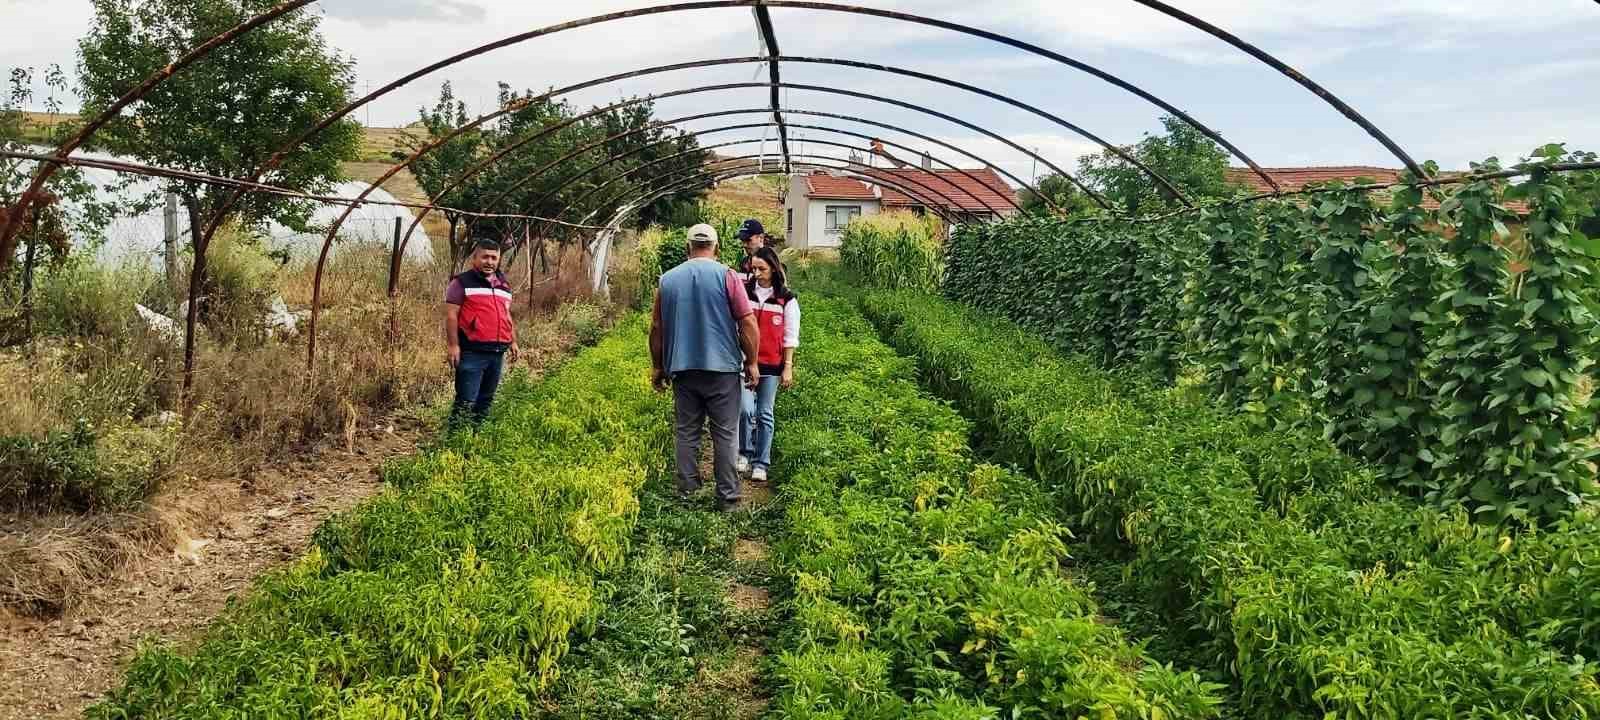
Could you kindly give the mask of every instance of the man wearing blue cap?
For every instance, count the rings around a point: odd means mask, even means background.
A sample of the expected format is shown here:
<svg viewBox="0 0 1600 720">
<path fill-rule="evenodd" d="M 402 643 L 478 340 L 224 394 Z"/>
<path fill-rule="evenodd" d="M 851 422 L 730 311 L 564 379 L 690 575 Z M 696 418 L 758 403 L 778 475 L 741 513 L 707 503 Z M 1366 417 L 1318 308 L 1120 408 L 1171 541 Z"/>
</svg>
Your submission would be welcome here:
<svg viewBox="0 0 1600 720">
<path fill-rule="evenodd" d="M 744 221 L 737 234 L 739 239 L 743 244 L 745 252 L 738 262 L 735 270 L 743 281 L 748 283 L 752 276 L 751 261 L 755 252 L 766 245 L 767 236 L 765 235 L 764 228 L 760 221 L 752 218 Z"/>
</svg>

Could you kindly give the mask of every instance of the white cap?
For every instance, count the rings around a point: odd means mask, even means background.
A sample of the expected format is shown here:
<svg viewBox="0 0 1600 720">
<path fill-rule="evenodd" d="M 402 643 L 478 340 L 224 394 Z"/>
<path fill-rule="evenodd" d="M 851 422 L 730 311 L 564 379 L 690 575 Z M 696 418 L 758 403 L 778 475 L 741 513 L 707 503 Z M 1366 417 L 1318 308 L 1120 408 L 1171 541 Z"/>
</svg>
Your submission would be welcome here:
<svg viewBox="0 0 1600 720">
<path fill-rule="evenodd" d="M 689 228 L 687 235 L 690 242 L 697 245 L 708 245 L 716 243 L 718 239 L 715 229 L 710 224 L 700 223 Z"/>
</svg>

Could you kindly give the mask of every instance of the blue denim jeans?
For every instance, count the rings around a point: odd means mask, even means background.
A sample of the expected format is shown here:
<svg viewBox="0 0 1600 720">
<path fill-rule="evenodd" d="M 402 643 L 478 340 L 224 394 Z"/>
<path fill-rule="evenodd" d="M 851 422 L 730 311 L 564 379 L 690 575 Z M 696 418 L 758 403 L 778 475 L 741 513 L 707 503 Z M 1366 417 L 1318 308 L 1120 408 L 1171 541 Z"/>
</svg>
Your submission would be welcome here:
<svg viewBox="0 0 1600 720">
<path fill-rule="evenodd" d="M 503 374 L 504 362 L 504 353 L 474 351 L 463 349 L 455 373 L 455 396 L 450 421 L 454 425 L 468 419 L 475 426 L 482 423 L 488 413 Z"/>
<path fill-rule="evenodd" d="M 744 389 L 742 395 L 740 431 L 741 443 L 741 454 L 755 467 L 770 468 L 770 453 L 775 424 L 774 406 L 781 379 L 777 376 L 762 376 L 755 390 Z"/>
</svg>

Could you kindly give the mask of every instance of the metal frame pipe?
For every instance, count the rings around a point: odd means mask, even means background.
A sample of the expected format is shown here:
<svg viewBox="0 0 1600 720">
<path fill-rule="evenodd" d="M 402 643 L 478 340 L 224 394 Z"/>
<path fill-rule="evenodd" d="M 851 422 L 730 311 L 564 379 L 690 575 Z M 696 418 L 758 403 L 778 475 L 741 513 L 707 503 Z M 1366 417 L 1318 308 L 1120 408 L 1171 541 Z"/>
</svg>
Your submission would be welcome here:
<svg viewBox="0 0 1600 720">
<path fill-rule="evenodd" d="M 760 169 L 759 175 L 783 174 L 781 166 L 768 166 L 763 161 L 765 157 L 757 154 L 728 158 L 728 162 L 739 161 L 737 165 L 722 165 L 714 168 L 704 167 L 691 172 L 678 174 L 656 179 L 655 187 L 660 187 L 669 183 L 686 182 L 678 188 L 691 187 L 696 182 L 704 183 L 714 181 L 718 175 L 734 170 Z M 848 166 L 825 165 L 819 162 L 801 162 L 794 166 L 839 172 L 844 176 L 856 179 L 877 182 L 924 202 L 928 208 L 942 219 L 953 224 L 962 222 L 934 203 L 928 201 L 918 190 L 894 181 L 886 181 L 857 173 Z M 590 211 L 585 217 L 586 222 L 600 214 L 605 204 Z M 823 156 L 811 156 L 823 160 L 846 162 L 838 158 Z M 619 208 L 623 198 L 614 198 Z"/>
<path fill-rule="evenodd" d="M 761 142 L 757 139 L 737 141 L 710 145 L 694 151 L 687 151 L 667 156 L 645 164 L 613 177 L 604 183 L 589 190 L 563 207 L 560 212 L 553 213 L 553 217 L 561 217 L 575 206 L 582 207 L 588 199 L 617 183 L 633 173 L 701 150 L 727 146 Z M 927 194 L 922 198 L 925 203 L 929 195 L 937 197 L 947 202 L 949 206 L 960 208 L 959 203 L 949 196 L 914 179 L 896 176 L 896 182 L 907 183 L 921 187 Z M 823 159 L 849 162 L 845 159 L 811 154 L 791 153 L 791 157 L 816 160 Z M 746 155 L 727 158 L 718 158 L 719 162 L 734 160 L 745 160 L 763 157 L 759 155 Z M 607 201 L 596 208 L 604 207 L 612 201 Z"/>
<path fill-rule="evenodd" d="M 553 188 L 529 205 L 534 208 L 543 207 L 543 202 L 554 196 L 558 195 L 567 188 L 615 162 L 650 149 L 653 145 L 648 145 L 608 158 L 564 179 Z M 978 196 L 966 191 L 966 189 L 945 180 L 955 190 L 976 200 L 996 216 L 1002 215 L 1001 211 Z M 864 151 L 870 154 L 873 150 L 860 148 L 846 144 L 823 140 L 813 139 L 808 142 L 860 152 Z M 738 125 L 695 132 L 689 135 L 696 135 L 719 132 L 727 130 L 743 129 L 766 126 L 766 123 L 750 125 Z M 951 199 L 951 204 L 962 210 L 959 203 Z M 679 155 L 692 154 L 691 150 Z M 722 145 L 743 144 L 736 142 Z M 982 182 L 968 174 L 975 181 Z M 657 142 L 658 145 L 669 140 Z M 709 146 L 705 149 L 719 146 Z M 944 196 L 949 200 L 951 196 Z"/>
<path fill-rule="evenodd" d="M 86 122 L 75 134 L 61 143 L 52 154 L 56 159 L 65 159 L 127 107 L 146 95 L 163 82 L 214 51 L 248 32 L 275 21 L 315 0 L 288 0 L 200 44 L 151 75 Z M 47 181 L 59 168 L 60 164 L 47 164 L 41 166 L 15 204 L 15 212 L 10 212 L 0 230 L 0 248 L 7 248 L 17 228 L 17 220 L 36 199 Z M 0 269 L 10 261 L 10 257 L 0 257 Z"/>
</svg>

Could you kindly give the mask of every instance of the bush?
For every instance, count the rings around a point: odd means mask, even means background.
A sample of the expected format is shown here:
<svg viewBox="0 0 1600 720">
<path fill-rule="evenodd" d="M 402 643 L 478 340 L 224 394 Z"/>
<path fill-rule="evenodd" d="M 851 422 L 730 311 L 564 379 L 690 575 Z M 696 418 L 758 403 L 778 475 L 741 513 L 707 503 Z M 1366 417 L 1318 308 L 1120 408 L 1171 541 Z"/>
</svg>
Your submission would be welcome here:
<svg viewBox="0 0 1600 720">
<path fill-rule="evenodd" d="M 592 346 L 602 338 L 607 331 L 605 309 L 595 304 L 586 302 L 571 302 L 561 306 L 557 313 L 557 322 L 562 331 L 572 334 L 579 346 Z"/>
<path fill-rule="evenodd" d="M 150 494 L 173 457 L 174 437 L 172 432 L 139 428 L 120 428 L 101 435 L 88 422 L 80 421 L 70 432 L 54 432 L 42 439 L 14 436 L 0 439 L 0 507 L 11 510 L 45 511 L 121 511 L 137 506 Z"/>
<path fill-rule="evenodd" d="M 201 318 L 209 329 L 222 341 L 249 346 L 261 344 L 267 337 L 266 316 L 278 294 L 277 283 L 281 266 L 262 249 L 259 238 L 237 232 L 221 232 L 213 240 L 207 254 L 206 276 L 201 292 Z"/>
<path fill-rule="evenodd" d="M 942 224 L 935 218 L 904 212 L 893 212 L 859 217 L 851 221 L 843 233 L 840 250 L 842 266 L 858 281 L 868 286 L 891 289 L 910 288 L 932 291 L 937 289 L 944 271 L 944 233 Z"/>
<path fill-rule="evenodd" d="M 653 237 L 655 268 L 654 277 L 658 279 L 660 275 L 682 264 L 688 257 L 687 228 L 674 228 Z M 733 266 L 743 254 L 743 246 L 732 234 L 724 235 L 719 231 L 718 260 L 726 265 Z M 648 273 L 649 266 L 644 266 L 641 271 Z M 734 224 L 731 229 L 736 232 L 738 225 Z M 652 293 L 657 285 L 651 284 Z"/>
<path fill-rule="evenodd" d="M 35 304 L 36 332 L 51 335 L 90 338 L 100 341 L 107 337 L 126 335 L 140 323 L 134 306 L 143 300 L 149 287 L 160 282 L 160 278 L 150 271 L 137 268 L 106 269 L 93 264 L 89 259 L 71 260 L 57 268 L 40 273 Z"/>
</svg>

